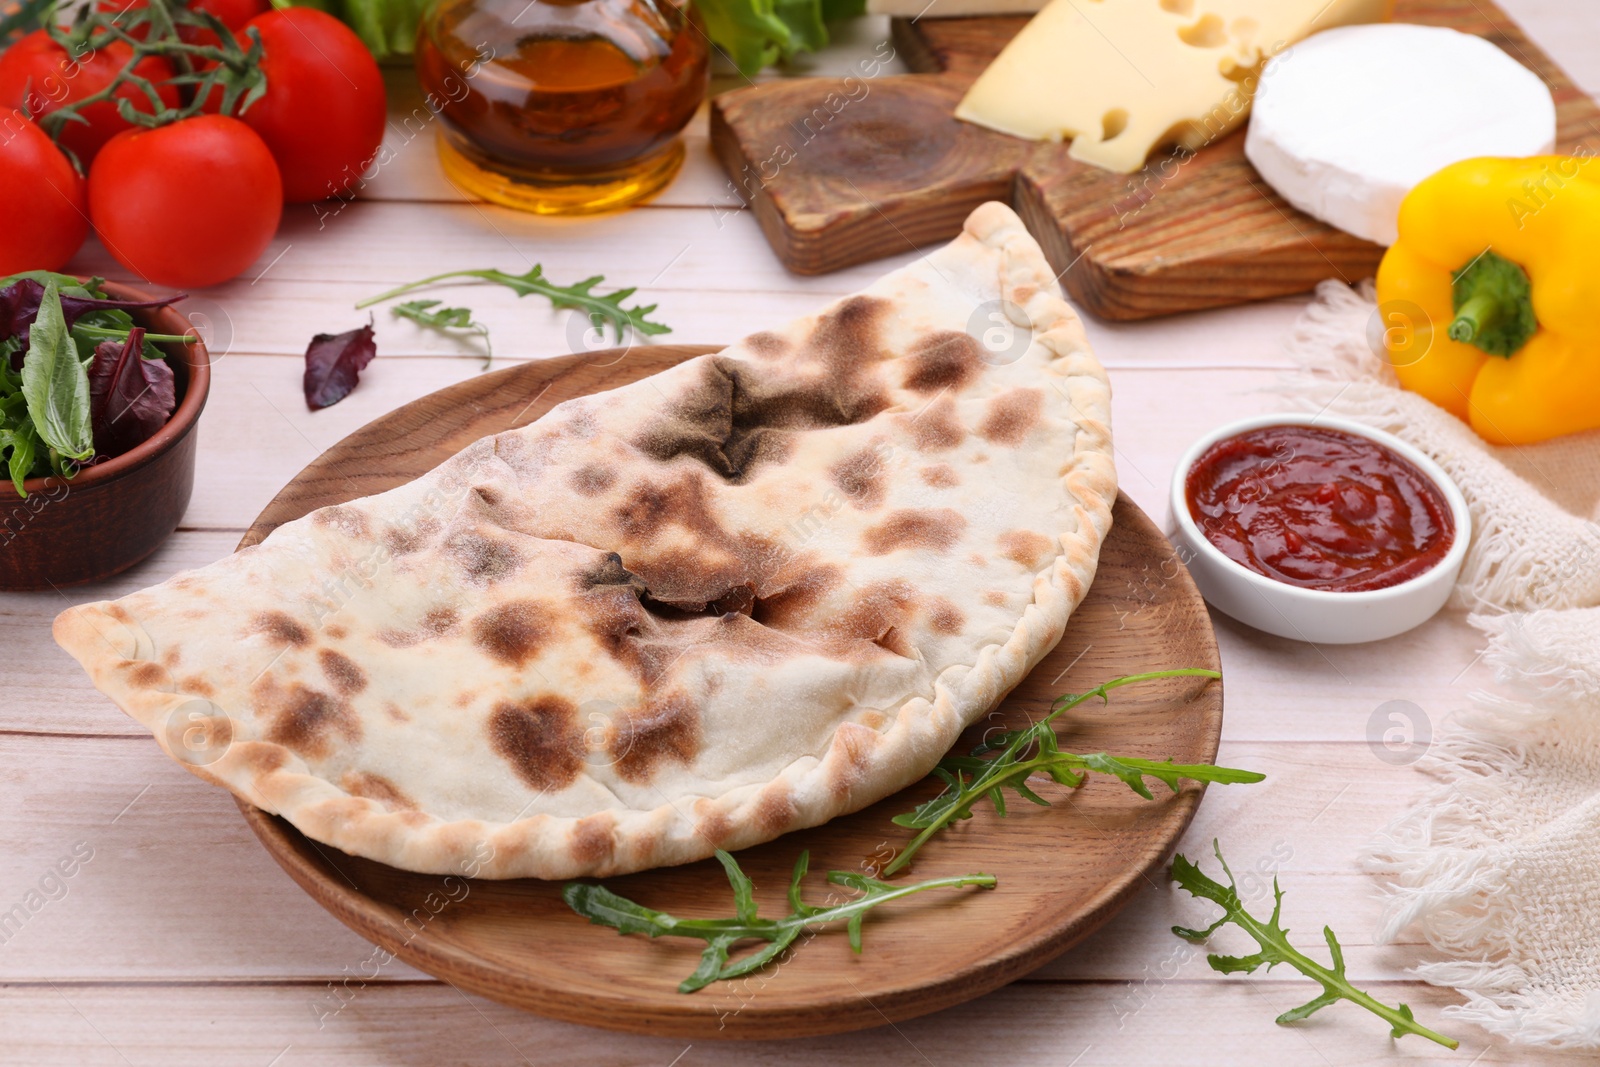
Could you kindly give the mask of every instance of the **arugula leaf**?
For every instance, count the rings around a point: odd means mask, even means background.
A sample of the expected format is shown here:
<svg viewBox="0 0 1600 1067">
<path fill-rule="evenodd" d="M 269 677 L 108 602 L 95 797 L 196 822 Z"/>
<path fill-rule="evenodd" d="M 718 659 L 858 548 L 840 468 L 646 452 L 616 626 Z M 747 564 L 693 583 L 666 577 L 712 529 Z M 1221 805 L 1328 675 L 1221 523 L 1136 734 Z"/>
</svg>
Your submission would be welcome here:
<svg viewBox="0 0 1600 1067">
<path fill-rule="evenodd" d="M 568 286 L 556 286 L 544 277 L 542 266 L 536 264 L 523 274 L 515 275 L 493 269 L 449 271 L 406 284 L 355 304 L 358 310 L 386 301 L 423 287 L 458 278 L 485 281 L 510 288 L 519 296 L 544 295 L 556 309 L 575 309 L 587 312 L 594 327 L 611 326 L 619 343 L 623 341 L 625 331 L 629 329 L 642 336 L 652 336 L 671 332 L 668 326 L 648 320 L 658 305 L 624 307 L 622 303 L 637 291 L 634 287 L 619 289 L 602 297 L 591 291 L 605 279 L 600 275 L 590 277 Z"/>
<path fill-rule="evenodd" d="M 52 467 L 63 476 L 70 476 L 63 463 L 91 459 L 94 453 L 91 429 L 89 384 L 87 374 L 68 333 L 57 285 L 53 279 L 46 284 L 37 315 L 29 329 L 29 350 L 22 367 L 22 390 L 30 419 L 42 442 L 50 448 Z"/>
<path fill-rule="evenodd" d="M 469 330 L 483 337 L 485 344 L 484 370 L 489 369 L 492 361 L 492 344 L 487 326 L 473 319 L 471 309 L 463 307 L 445 307 L 434 310 L 443 301 L 419 299 L 405 302 L 391 307 L 391 313 L 429 327 L 443 331 L 456 330 Z"/>
<path fill-rule="evenodd" d="M 735 917 L 722 919 L 683 919 L 637 904 L 599 885 L 574 882 L 563 887 L 562 898 L 574 911 L 594 924 L 612 927 L 621 933 L 696 938 L 707 942 L 697 969 L 679 985 L 679 993 L 691 993 L 715 982 L 749 974 L 777 958 L 806 929 L 845 920 L 852 950 L 861 952 L 861 924 L 866 913 L 878 905 L 930 889 L 969 887 L 993 888 L 997 880 L 990 874 L 973 874 L 936 879 L 901 887 L 857 872 L 830 871 L 827 882 L 857 891 L 860 895 L 838 906 L 816 906 L 803 903 L 800 886 L 809 868 L 809 852 L 802 852 L 793 870 L 788 895 L 792 913 L 781 919 L 760 919 L 751 881 L 731 854 L 718 849 L 715 855 L 724 868 L 735 897 Z M 729 962 L 730 948 L 744 940 L 767 941 L 767 945 L 748 956 Z"/>
<path fill-rule="evenodd" d="M 1266 777 L 1258 772 L 1200 764 L 1191 765 L 1109 755 L 1105 753 L 1079 754 L 1063 752 L 1052 724 L 1057 716 L 1097 696 L 1106 701 L 1110 690 L 1131 684 L 1168 677 L 1220 678 L 1217 672 L 1196 668 L 1143 673 L 1113 679 L 1082 694 L 1070 694 L 1057 700 L 1048 716 L 1025 728 L 1001 733 L 977 746 L 969 756 L 947 756 L 932 772 L 946 787 L 940 794 L 892 820 L 898 825 L 921 831 L 884 870 L 886 876 L 902 870 L 933 835 L 957 821 L 971 818 L 973 805 L 987 797 L 999 815 L 1005 817 L 1007 789 L 1035 805 L 1050 805 L 1027 785 L 1032 774 L 1044 774 L 1057 783 L 1074 788 L 1082 785 L 1090 771 L 1116 777 L 1145 799 L 1154 799 L 1143 778 L 1154 777 L 1176 793 L 1181 780 L 1225 784 L 1254 783 Z"/>
<path fill-rule="evenodd" d="M 1225 923 L 1232 923 L 1252 936 L 1262 951 L 1245 957 L 1208 954 L 1209 965 L 1220 973 L 1252 973 L 1264 964 L 1268 969 L 1282 962 L 1323 985 L 1323 993 L 1306 1003 L 1281 1014 L 1276 1020 L 1280 1025 L 1298 1021 L 1342 999 L 1357 1004 L 1390 1023 L 1393 1039 L 1414 1033 L 1453 1050 L 1459 1046 L 1457 1041 L 1418 1024 L 1408 1005 L 1389 1006 L 1354 988 L 1348 979 L 1342 950 L 1331 927 L 1323 927 L 1333 966 L 1325 967 L 1292 947 L 1280 920 L 1283 892 L 1274 878 L 1274 907 L 1271 917 L 1264 922 L 1248 913 L 1238 895 L 1235 879 L 1223 858 L 1218 842 L 1213 840 L 1213 850 L 1229 881 L 1226 886 L 1211 878 L 1180 853 L 1174 857 L 1170 878 L 1193 896 L 1211 901 L 1223 909 L 1223 915 L 1203 931 L 1174 926 L 1173 933 L 1192 942 L 1204 941 Z"/>
</svg>

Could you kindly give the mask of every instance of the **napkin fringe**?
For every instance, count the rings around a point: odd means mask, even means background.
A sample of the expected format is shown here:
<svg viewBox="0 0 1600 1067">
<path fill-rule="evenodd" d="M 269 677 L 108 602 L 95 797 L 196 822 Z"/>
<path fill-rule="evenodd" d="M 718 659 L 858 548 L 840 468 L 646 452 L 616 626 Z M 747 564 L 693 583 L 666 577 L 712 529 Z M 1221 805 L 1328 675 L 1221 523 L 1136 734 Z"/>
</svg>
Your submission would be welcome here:
<svg viewBox="0 0 1600 1067">
<path fill-rule="evenodd" d="M 1562 988 L 1513 938 L 1514 918 L 1527 904 L 1516 895 L 1513 873 L 1522 856 L 1520 839 L 1508 837 L 1502 818 L 1507 807 L 1532 802 L 1534 748 L 1546 726 L 1559 735 L 1563 724 L 1554 720 L 1582 708 L 1600 683 L 1595 673 L 1572 665 L 1572 612 L 1540 611 L 1524 615 L 1476 616 L 1472 620 L 1490 640 L 1484 656 L 1500 683 L 1531 698 L 1524 700 L 1486 693 L 1474 694 L 1472 707 L 1453 718 L 1454 731 L 1435 743 L 1418 767 L 1441 782 L 1407 812 L 1393 821 L 1360 856 L 1365 869 L 1383 877 L 1386 898 L 1378 940 L 1391 943 L 1405 929 L 1414 928 L 1432 948 L 1455 958 L 1419 964 L 1410 972 L 1430 983 L 1452 987 L 1468 999 L 1465 1004 L 1445 1007 L 1442 1014 L 1516 1041 L 1560 1047 L 1600 1046 L 1600 994 Z"/>
</svg>

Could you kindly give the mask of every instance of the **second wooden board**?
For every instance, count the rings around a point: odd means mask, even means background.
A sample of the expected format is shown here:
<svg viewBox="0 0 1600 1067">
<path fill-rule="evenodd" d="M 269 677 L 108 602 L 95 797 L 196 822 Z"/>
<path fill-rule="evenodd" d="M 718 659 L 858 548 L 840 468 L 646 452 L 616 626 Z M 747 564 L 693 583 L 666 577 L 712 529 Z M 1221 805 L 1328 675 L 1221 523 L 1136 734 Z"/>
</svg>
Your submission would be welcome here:
<svg viewBox="0 0 1600 1067">
<path fill-rule="evenodd" d="M 1383 249 L 1317 221 L 1290 206 L 1258 174 L 1243 155 L 1243 128 L 1187 156 L 1157 153 L 1139 174 L 1118 174 L 1068 159 L 1065 146 L 1020 140 L 954 119 L 953 110 L 974 79 L 1027 21 L 1023 16 L 942 19 L 894 20 L 894 49 L 917 74 L 878 78 L 884 59 L 865 60 L 858 76 L 775 81 L 723 94 L 711 104 L 711 142 L 740 195 L 749 203 L 778 257 L 793 272 L 816 274 L 950 239 L 972 208 L 989 199 L 1007 201 L 1022 215 L 1077 305 L 1110 320 L 1132 320 L 1307 291 L 1326 278 L 1356 281 L 1373 274 Z M 1557 104 L 1559 149 L 1569 151 L 1600 128 L 1600 109 L 1489 0 L 1396 0 L 1395 20 L 1440 25 L 1485 37 L 1544 79 Z"/>
<path fill-rule="evenodd" d="M 854 1030 L 911 1018 L 973 998 L 1026 974 L 1093 932 L 1140 890 L 1160 887 L 1163 864 L 1201 799 L 1196 785 L 1146 801 L 1115 780 L 1100 778 L 1072 791 L 1048 783 L 1037 787 L 1054 805 L 1042 809 L 1015 800 L 1010 818 L 1000 818 L 989 804 L 917 855 L 912 881 L 981 871 L 998 877 L 996 890 L 940 891 L 883 907 L 866 919 L 863 954 L 852 954 L 843 929 L 803 937 L 769 970 L 685 996 L 676 987 L 694 970 L 702 943 L 673 937 L 652 941 L 591 925 L 562 903 L 561 884 L 528 879 L 496 882 L 414 874 L 338 852 L 307 839 L 286 822 L 240 801 L 246 820 L 280 865 L 322 906 L 382 949 L 457 986 L 544 1015 L 594 1026 L 695 1039 L 796 1037 Z M 345 439 L 308 466 L 265 510 L 240 545 L 255 544 L 279 525 L 321 507 L 380 492 L 418 476 L 480 437 L 527 424 L 563 400 L 626 384 L 714 348 L 655 345 L 528 363 L 471 379 L 406 405 Z M 970 729 L 956 747 L 965 752 L 991 730 L 1020 728 L 1046 714 L 1056 697 L 1123 675 L 1179 667 L 1219 668 L 1217 646 L 1205 606 L 1171 547 L 1139 508 L 1121 497 L 1095 580 L 1058 646 L 993 713 Z M 1200 763 L 1215 759 L 1222 720 L 1222 685 L 1195 678 L 1170 678 L 1117 690 L 1109 704 L 1085 704 L 1057 722 L 1068 750 Z M 931 779 L 856 813 L 739 853 L 764 916 L 783 917 L 790 872 L 801 850 L 811 850 L 806 899 L 842 901 L 848 893 L 824 882 L 822 871 L 879 869 L 913 835 L 890 820 L 939 792 Z M 608 888 L 679 917 L 732 916 L 733 899 L 721 867 L 710 860 L 605 880 Z"/>
</svg>

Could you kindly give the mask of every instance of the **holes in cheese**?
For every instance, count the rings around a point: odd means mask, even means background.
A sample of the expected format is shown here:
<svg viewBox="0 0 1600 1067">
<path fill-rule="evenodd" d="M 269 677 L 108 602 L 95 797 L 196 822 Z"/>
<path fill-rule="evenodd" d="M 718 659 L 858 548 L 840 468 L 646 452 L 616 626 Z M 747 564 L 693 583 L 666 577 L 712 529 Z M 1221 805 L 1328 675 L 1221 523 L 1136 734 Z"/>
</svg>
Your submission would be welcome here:
<svg viewBox="0 0 1600 1067">
<path fill-rule="evenodd" d="M 1053 0 L 1009 43 L 958 104 L 956 117 L 1008 134 L 1034 140 L 1072 140 L 1071 157 L 1115 171 L 1132 172 L 1143 166 L 1150 151 L 1179 135 L 1188 147 L 1197 147 L 1232 130 L 1247 113 L 1253 73 L 1271 50 L 1327 26 L 1386 18 L 1388 0 Z M 1126 117 L 1119 124 L 1107 121 L 1114 112 Z"/>
<path fill-rule="evenodd" d="M 1194 24 L 1179 28 L 1178 36 L 1181 41 L 1193 47 L 1205 49 L 1217 49 L 1228 41 L 1228 32 L 1221 18 L 1214 14 L 1207 14 Z"/>
</svg>

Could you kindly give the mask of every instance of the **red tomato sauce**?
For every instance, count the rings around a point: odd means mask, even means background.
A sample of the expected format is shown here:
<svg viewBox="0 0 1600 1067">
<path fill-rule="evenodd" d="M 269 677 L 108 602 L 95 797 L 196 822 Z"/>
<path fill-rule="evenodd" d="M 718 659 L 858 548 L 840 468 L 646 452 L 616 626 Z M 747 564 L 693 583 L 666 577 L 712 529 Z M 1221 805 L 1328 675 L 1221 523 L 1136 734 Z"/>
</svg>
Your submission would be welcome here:
<svg viewBox="0 0 1600 1067">
<path fill-rule="evenodd" d="M 1421 575 L 1442 561 L 1456 537 L 1450 505 L 1437 485 L 1413 464 L 1376 441 L 1340 430 L 1298 425 L 1261 427 L 1218 442 L 1203 453 L 1186 476 L 1186 498 L 1192 517 L 1208 541 L 1234 561 L 1259 574 L 1293 586 L 1332 591 L 1359 591 L 1387 588 Z"/>
</svg>

